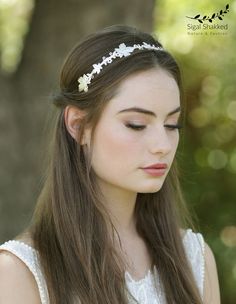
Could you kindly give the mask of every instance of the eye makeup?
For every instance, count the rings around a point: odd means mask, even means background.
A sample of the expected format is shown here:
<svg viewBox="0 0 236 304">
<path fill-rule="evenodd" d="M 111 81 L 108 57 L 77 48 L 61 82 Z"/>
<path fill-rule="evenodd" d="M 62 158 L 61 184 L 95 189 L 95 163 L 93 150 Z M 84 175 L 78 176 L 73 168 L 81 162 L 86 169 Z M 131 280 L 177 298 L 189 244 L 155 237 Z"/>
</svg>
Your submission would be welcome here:
<svg viewBox="0 0 236 304">
<path fill-rule="evenodd" d="M 138 131 L 142 130 L 146 128 L 146 125 L 136 124 L 134 124 L 129 122 L 124 125 L 128 128 Z M 170 130 L 178 130 L 182 128 L 183 126 L 180 124 L 166 124 L 165 127 L 166 127 Z"/>
</svg>

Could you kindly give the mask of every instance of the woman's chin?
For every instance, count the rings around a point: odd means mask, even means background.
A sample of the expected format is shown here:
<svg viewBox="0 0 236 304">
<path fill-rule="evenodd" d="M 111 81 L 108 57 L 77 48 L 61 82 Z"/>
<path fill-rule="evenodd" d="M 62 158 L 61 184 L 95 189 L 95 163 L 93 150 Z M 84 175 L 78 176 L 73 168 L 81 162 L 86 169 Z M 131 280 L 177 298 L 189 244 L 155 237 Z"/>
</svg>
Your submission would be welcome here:
<svg viewBox="0 0 236 304">
<path fill-rule="evenodd" d="M 162 185 L 163 184 L 159 185 L 161 184 L 157 185 L 155 185 L 143 187 L 137 191 L 140 193 L 153 193 L 157 192 L 161 189 Z"/>
</svg>

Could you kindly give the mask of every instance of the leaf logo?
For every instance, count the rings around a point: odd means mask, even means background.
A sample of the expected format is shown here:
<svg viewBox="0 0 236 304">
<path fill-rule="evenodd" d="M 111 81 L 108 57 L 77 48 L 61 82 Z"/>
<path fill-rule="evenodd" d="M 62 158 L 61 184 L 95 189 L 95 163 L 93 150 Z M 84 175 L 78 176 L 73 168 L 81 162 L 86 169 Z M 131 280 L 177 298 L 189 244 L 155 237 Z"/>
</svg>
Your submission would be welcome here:
<svg viewBox="0 0 236 304">
<path fill-rule="evenodd" d="M 206 15 L 201 18 L 200 19 L 201 15 L 199 14 L 198 13 L 195 17 L 191 17 L 187 16 L 185 17 L 188 18 L 196 20 L 201 23 L 203 23 L 205 21 L 210 21 L 208 22 L 212 23 L 212 21 L 217 19 L 218 18 L 219 20 L 223 20 L 224 14 L 227 14 L 225 13 L 229 12 L 229 4 L 227 4 L 224 10 L 220 10 L 220 12 L 218 13 L 213 13 L 212 16 L 206 16 Z"/>
</svg>

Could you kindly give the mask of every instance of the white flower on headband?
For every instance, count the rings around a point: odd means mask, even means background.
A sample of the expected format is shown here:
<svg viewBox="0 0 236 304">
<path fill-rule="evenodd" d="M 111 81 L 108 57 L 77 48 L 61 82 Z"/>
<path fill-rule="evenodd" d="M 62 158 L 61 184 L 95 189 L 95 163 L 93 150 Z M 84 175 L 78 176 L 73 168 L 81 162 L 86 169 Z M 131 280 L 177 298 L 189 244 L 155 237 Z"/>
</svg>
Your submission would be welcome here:
<svg viewBox="0 0 236 304">
<path fill-rule="evenodd" d="M 133 51 L 133 47 L 128 47 L 123 43 L 119 45 L 119 48 L 115 48 L 115 50 L 117 54 L 120 58 L 124 56 L 126 57 L 130 55 Z"/>
<path fill-rule="evenodd" d="M 106 57 L 102 57 L 102 62 L 94 64 L 93 65 L 93 69 L 91 73 L 85 74 L 78 79 L 79 87 L 78 85 L 79 92 L 83 92 L 81 91 L 87 92 L 88 90 L 88 84 L 90 84 L 92 79 L 94 78 L 94 74 L 99 74 L 103 68 L 104 64 L 106 66 L 107 64 L 112 63 L 113 59 L 118 58 L 126 57 L 130 55 L 136 49 L 143 50 L 143 49 L 164 51 L 165 50 L 161 47 L 157 46 L 148 44 L 145 42 L 141 43 L 143 44 L 135 44 L 132 46 L 126 46 L 125 43 L 120 44 L 118 48 L 117 49 L 116 47 L 114 51 L 109 53 L 110 56 Z"/>
<path fill-rule="evenodd" d="M 94 73 L 95 73 L 99 74 L 102 68 L 102 65 L 100 64 L 93 64 L 93 66 L 94 70 L 93 68 Z"/>
<path fill-rule="evenodd" d="M 78 88 L 79 86 L 79 91 L 83 91 L 87 92 L 88 90 L 88 85 L 90 82 L 90 81 L 89 77 L 85 74 L 83 76 L 78 79 L 79 84 Z"/>
</svg>

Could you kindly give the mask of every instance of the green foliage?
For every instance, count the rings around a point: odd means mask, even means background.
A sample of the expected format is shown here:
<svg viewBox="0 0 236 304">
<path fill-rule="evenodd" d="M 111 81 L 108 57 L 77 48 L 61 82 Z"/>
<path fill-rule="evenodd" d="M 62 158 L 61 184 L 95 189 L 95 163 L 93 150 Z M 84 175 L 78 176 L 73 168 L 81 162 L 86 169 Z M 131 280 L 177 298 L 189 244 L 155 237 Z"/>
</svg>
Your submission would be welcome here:
<svg viewBox="0 0 236 304">
<path fill-rule="evenodd" d="M 186 96 L 186 122 L 183 134 L 184 146 L 181 168 L 185 175 L 183 179 L 183 185 L 187 201 L 196 212 L 199 219 L 200 229 L 215 255 L 218 270 L 222 301 L 222 304 L 235 304 L 236 292 L 235 288 L 236 284 L 236 219 L 235 215 L 236 183 L 236 88 L 236 51 L 236 29 L 235 25 L 236 15 L 236 2 L 212 1 L 192 1 L 165 0 L 157 3 L 155 14 L 156 21 L 155 32 L 163 45 L 176 57 L 182 69 Z M 205 16 L 213 16 L 226 8 L 227 3 L 229 3 L 229 11 L 220 19 L 209 21 L 204 18 L 202 24 L 185 16 L 189 16 L 201 18 Z M 226 27 L 222 29 L 211 29 L 203 30 L 203 24 L 220 25 Z M 188 25 L 201 26 L 201 30 L 197 29 L 188 30 Z"/>
</svg>

